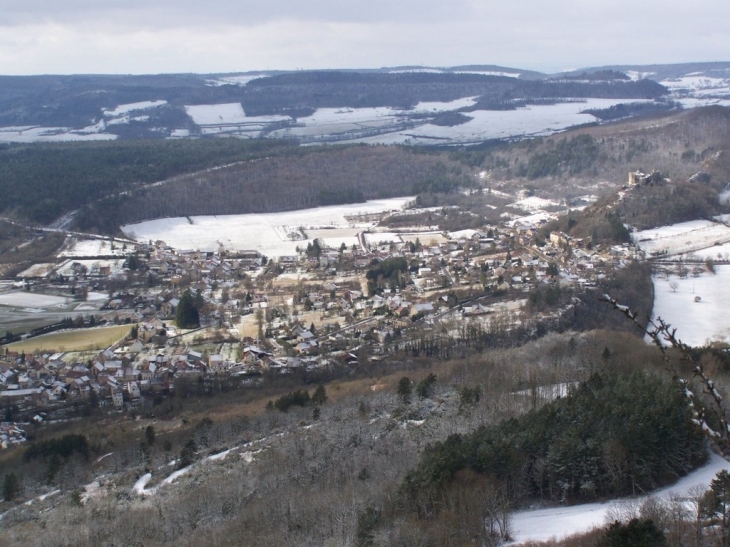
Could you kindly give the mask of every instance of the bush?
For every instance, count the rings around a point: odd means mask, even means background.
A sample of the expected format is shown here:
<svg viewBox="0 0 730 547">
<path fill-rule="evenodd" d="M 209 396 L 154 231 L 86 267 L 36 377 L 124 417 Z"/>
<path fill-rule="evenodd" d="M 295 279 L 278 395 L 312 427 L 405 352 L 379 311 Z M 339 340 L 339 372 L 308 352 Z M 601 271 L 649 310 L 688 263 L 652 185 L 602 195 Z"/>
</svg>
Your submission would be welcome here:
<svg viewBox="0 0 730 547">
<path fill-rule="evenodd" d="M 614 522 L 609 528 L 604 537 L 599 540 L 597 547 L 665 547 L 667 542 L 663 532 L 656 527 L 652 520 L 644 520 L 632 519 L 629 523 L 625 524 L 618 522 Z"/>
<path fill-rule="evenodd" d="M 282 396 L 273 403 L 274 408 L 275 408 L 282 412 L 286 412 L 293 406 L 297 406 L 304 407 L 310 404 L 311 398 L 306 390 L 298 390 Z"/>
</svg>

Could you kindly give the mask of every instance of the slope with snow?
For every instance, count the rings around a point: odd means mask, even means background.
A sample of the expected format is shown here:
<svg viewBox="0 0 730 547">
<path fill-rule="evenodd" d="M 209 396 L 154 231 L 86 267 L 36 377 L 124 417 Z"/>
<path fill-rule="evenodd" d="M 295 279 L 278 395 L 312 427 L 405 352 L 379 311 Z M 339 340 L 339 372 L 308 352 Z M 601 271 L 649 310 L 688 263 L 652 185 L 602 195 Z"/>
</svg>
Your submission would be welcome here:
<svg viewBox="0 0 730 547">
<path fill-rule="evenodd" d="M 154 100 L 152 101 L 145 101 L 118 105 L 115 109 L 105 110 L 103 112 L 104 116 L 110 117 L 114 118 L 128 114 L 134 111 L 145 110 L 162 106 L 168 104 L 166 100 Z"/>
<path fill-rule="evenodd" d="M 730 228 L 724 224 L 705 220 L 696 220 L 633 233 L 632 238 L 639 248 L 649 256 L 669 256 L 684 253 L 695 252 L 710 247 L 730 242 Z"/>
<path fill-rule="evenodd" d="M 585 532 L 605 524 L 609 510 L 613 508 L 617 502 L 612 502 L 587 504 L 526 511 L 515 513 L 512 517 L 512 534 L 514 541 L 510 545 L 518 545 L 530 541 L 547 541 L 551 539 L 559 540 L 573 534 Z M 706 464 L 681 479 L 671 486 L 651 494 L 664 500 L 674 496 L 687 497 L 693 488 L 699 486 L 707 488 L 718 471 L 730 469 L 730 462 L 712 453 Z M 649 496 L 638 497 L 639 502 Z"/>
</svg>

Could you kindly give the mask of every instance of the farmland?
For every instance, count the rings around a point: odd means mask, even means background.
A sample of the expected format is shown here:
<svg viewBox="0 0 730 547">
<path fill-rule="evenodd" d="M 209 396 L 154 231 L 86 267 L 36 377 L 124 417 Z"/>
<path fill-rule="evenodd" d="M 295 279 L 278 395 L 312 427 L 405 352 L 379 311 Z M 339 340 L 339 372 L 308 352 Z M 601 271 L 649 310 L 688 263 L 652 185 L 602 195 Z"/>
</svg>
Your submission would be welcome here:
<svg viewBox="0 0 730 547">
<path fill-rule="evenodd" d="M 118 341 L 129 333 L 130 325 L 119 325 L 119 326 L 72 330 L 53 333 L 36 337 L 8 345 L 9 350 L 21 352 L 32 352 L 37 350 L 76 351 L 103 349 Z"/>
</svg>

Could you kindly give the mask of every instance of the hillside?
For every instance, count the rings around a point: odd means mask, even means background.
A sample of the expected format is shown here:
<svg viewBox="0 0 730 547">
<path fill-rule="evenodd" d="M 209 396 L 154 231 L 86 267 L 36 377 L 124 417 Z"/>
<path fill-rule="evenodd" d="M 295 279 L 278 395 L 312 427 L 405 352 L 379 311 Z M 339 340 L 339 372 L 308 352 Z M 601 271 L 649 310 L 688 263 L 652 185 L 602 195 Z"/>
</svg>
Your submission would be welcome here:
<svg viewBox="0 0 730 547">
<path fill-rule="evenodd" d="M 515 508 L 560 477 L 546 472 L 571 462 L 573 495 L 590 500 L 602 491 L 583 488 L 596 456 L 612 466 L 601 469 L 600 487 L 615 491 L 630 489 L 633 480 L 644 486 L 660 484 L 685 473 L 704 458 L 700 439 L 683 414 L 679 393 L 667 379 L 658 353 L 637 338 L 598 332 L 582 335 L 550 336 L 520 348 L 477 355 L 468 353 L 451 362 L 394 355 L 388 371 L 377 379 L 345 380 L 326 385 L 326 399 L 317 407 L 280 404 L 286 391 L 241 394 L 196 402 L 186 398 L 184 420 L 174 417 L 176 402 L 160 405 L 137 421 L 90 421 L 65 427 L 63 444 L 41 435 L 26 453 L 3 458 L 3 471 L 23 473 L 23 499 L 33 499 L 32 504 L 4 505 L 2 543 L 8 545 L 46 545 L 61 533 L 73 545 L 124 544 L 166 545 L 183 536 L 192 544 L 239 545 L 242 537 L 251 545 L 306 544 L 410 545 L 414 536 L 427 546 L 443 543 L 445 535 L 465 541 L 472 535 L 494 543 L 510 527 L 505 504 Z M 621 410 L 604 430 L 607 415 L 594 406 L 591 414 L 575 426 L 569 424 L 595 401 L 607 406 L 621 400 Z M 557 380 L 570 383 L 589 380 L 565 398 L 552 403 L 551 387 Z M 659 432 L 670 440 L 678 458 L 657 459 L 654 437 Z M 527 472 L 522 459 L 546 463 L 545 474 L 530 472 L 530 482 L 522 482 L 517 474 Z M 650 458 L 638 475 L 611 472 L 631 467 L 632 458 Z M 607 436 L 594 445 L 580 443 L 580 437 L 600 432 Z M 412 395 L 404 396 L 402 377 L 414 386 Z M 510 438 L 516 435 L 524 449 L 515 454 Z M 508 475 L 496 478 L 494 465 L 508 468 Z M 267 399 L 278 402 L 267 411 L 263 404 Z M 434 483 L 445 496 L 434 496 Z M 39 499 L 52 488 L 60 490 Z M 479 525 L 486 517 L 490 526 Z"/>
<path fill-rule="evenodd" d="M 419 153 L 412 148 L 359 146 L 336 148 L 300 147 L 291 141 L 220 139 L 49 144 L 41 146 L 9 145 L 0 146 L 0 189 L 5 197 L 0 214 L 45 224 L 82 207 L 75 224 L 78 229 L 113 233 L 119 225 L 168 216 L 270 212 L 396 196 L 440 193 L 446 201 L 473 208 L 480 202 L 468 203 L 452 190 L 458 187 L 521 187 L 548 197 L 568 200 L 613 191 L 626 181 L 628 171 L 658 170 L 680 185 L 702 170 L 710 177 L 694 189 L 706 188 L 711 202 L 730 178 L 730 119 L 727 108 L 718 106 L 651 114 L 599 126 L 580 128 L 557 135 L 510 144 L 498 143 L 452 151 L 437 149 Z M 685 220 L 718 212 L 717 207 L 705 204 L 695 211 L 676 199 L 672 204 L 685 212 L 651 208 L 652 214 L 666 213 L 663 219 Z M 628 202 L 623 207 L 626 222 L 644 227 L 653 222 Z M 490 218 L 486 208 L 477 213 Z"/>
<path fill-rule="evenodd" d="M 318 206 L 361 202 L 370 199 L 413 195 L 424 189 L 432 188 L 445 191 L 473 184 L 468 171 L 441 153 L 420 154 L 398 147 L 351 146 L 347 147 L 302 149 L 204 172 L 180 177 L 168 182 L 110 197 L 85 207 L 76 218 L 76 224 L 80 229 L 113 232 L 118 226 L 149 219 L 177 216 L 259 213 L 292 210 Z"/>
</svg>

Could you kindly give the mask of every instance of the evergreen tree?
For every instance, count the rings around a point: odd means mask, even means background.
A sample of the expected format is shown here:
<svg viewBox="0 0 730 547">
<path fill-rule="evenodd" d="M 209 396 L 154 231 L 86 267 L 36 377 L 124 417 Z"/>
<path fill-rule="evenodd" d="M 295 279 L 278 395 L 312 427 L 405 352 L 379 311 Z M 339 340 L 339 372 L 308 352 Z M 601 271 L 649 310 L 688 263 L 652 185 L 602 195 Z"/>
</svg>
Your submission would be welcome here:
<svg viewBox="0 0 730 547">
<path fill-rule="evenodd" d="M 146 443 L 150 446 L 154 444 L 155 438 L 155 431 L 153 426 L 149 425 L 145 430 L 145 439 Z"/>
<path fill-rule="evenodd" d="M 182 469 L 191 465 L 195 462 L 195 458 L 197 450 L 197 445 L 193 439 L 190 439 L 184 446 L 180 454 L 177 465 L 177 469 Z"/>
<path fill-rule="evenodd" d="M 420 381 L 416 389 L 417 396 L 422 399 L 426 398 L 430 395 L 433 384 L 437 381 L 436 374 L 430 373 L 427 377 Z"/>
<path fill-rule="evenodd" d="M 397 393 L 401 399 L 404 404 L 408 404 L 410 400 L 410 396 L 412 392 L 412 386 L 410 378 L 403 376 L 399 381 L 397 389 Z"/>
<path fill-rule="evenodd" d="M 328 397 L 327 396 L 325 388 L 323 385 L 319 385 L 316 389 L 314 393 L 311 398 L 311 402 L 316 405 L 319 406 L 323 405 L 326 401 Z"/>
<path fill-rule="evenodd" d="M 199 327 L 199 314 L 192 297 L 189 291 L 186 290 L 183 294 L 179 302 L 176 314 L 176 323 L 179 328 L 195 328 Z"/>
<path fill-rule="evenodd" d="M 5 476 L 3 483 L 3 497 L 5 501 L 12 501 L 20 492 L 20 481 L 18 477 L 15 473 L 10 473 Z"/>
<path fill-rule="evenodd" d="M 730 473 L 725 470 L 721 470 L 712 481 L 710 485 L 710 489 L 704 495 L 701 502 L 701 510 L 704 516 L 713 520 L 719 522 L 721 533 L 726 546 L 730 540 Z"/>
</svg>

